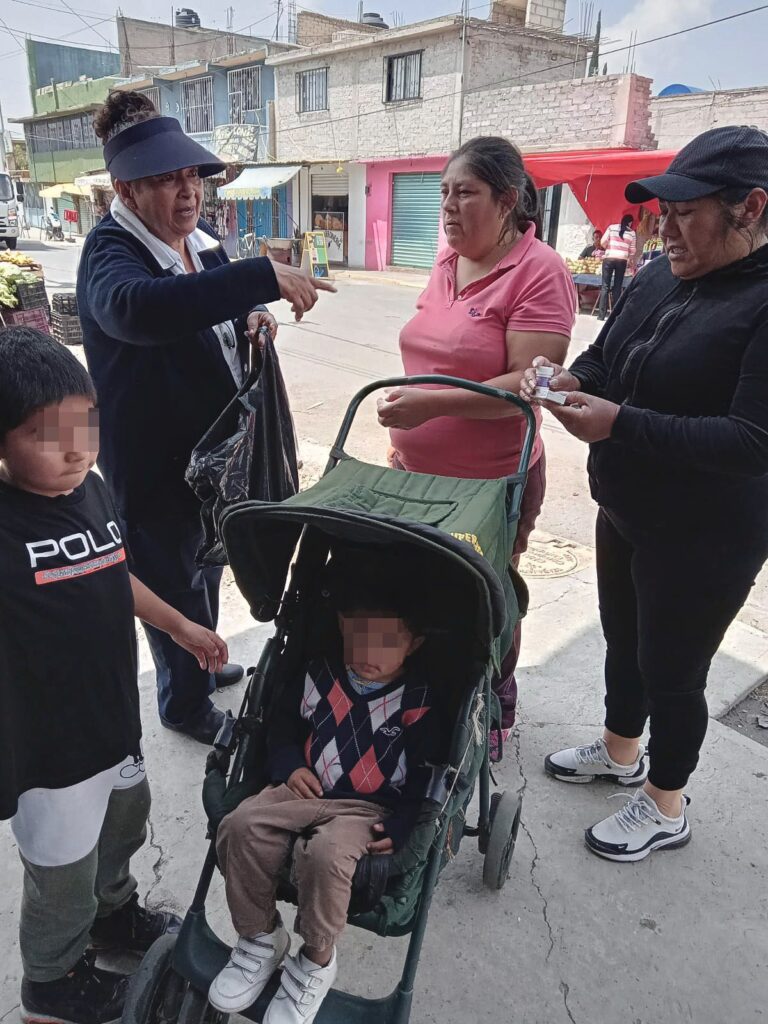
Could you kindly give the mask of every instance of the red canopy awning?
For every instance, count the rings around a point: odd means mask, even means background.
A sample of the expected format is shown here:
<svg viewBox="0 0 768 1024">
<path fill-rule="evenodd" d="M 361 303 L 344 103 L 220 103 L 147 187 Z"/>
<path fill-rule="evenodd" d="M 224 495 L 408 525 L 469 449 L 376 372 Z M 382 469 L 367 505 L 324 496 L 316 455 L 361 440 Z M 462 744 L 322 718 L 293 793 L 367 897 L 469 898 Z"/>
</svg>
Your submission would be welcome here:
<svg viewBox="0 0 768 1024">
<path fill-rule="evenodd" d="M 636 179 L 662 173 L 676 155 L 675 151 L 615 149 L 597 149 L 580 151 L 531 154 L 524 157 L 526 167 L 539 188 L 568 183 L 593 225 L 603 230 L 611 223 L 618 222 L 625 213 L 637 214 L 639 206 L 628 203 L 624 196 L 626 184 Z M 642 204 L 658 213 L 658 205 L 654 202 Z"/>
</svg>

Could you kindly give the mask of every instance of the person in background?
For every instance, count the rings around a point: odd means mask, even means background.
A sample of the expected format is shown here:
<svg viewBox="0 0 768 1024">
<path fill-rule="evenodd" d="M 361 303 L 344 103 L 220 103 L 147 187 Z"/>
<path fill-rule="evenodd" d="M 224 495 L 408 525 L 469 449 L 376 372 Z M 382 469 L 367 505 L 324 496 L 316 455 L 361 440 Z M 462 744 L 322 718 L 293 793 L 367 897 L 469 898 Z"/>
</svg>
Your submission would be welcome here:
<svg viewBox="0 0 768 1024">
<path fill-rule="evenodd" d="M 400 344 L 405 374 L 444 374 L 480 382 L 517 393 L 532 354 L 543 348 L 555 362 L 567 352 L 577 307 L 575 287 L 563 259 L 540 239 L 539 196 L 518 149 L 503 137 L 479 137 L 464 144 L 451 156 L 442 174 L 442 215 L 448 247 L 438 258 L 413 318 L 401 329 Z M 428 387 L 395 388 L 379 405 L 379 423 L 389 429 L 393 448 L 392 465 L 409 471 L 465 478 L 505 478 L 517 473 L 527 423 L 514 407 L 461 389 Z M 542 506 L 545 490 L 545 456 L 540 430 L 541 414 L 536 410 L 537 431 L 511 561 L 516 567 Z M 509 641 L 495 687 L 502 706 L 502 731 L 514 724 L 517 695 L 515 672 L 520 647 L 520 624 Z M 491 747 L 499 744 L 495 729 Z"/>
<path fill-rule="evenodd" d="M 582 259 L 594 257 L 603 257 L 604 251 L 601 241 L 602 237 L 602 232 L 598 229 L 593 230 L 593 238 L 591 243 L 586 246 L 580 253 L 578 258 Z"/>
<path fill-rule="evenodd" d="M 195 557 L 203 535 L 198 500 L 184 479 L 193 447 L 235 395 L 247 371 L 249 348 L 263 326 L 275 334 L 278 324 L 260 303 L 286 298 L 298 319 L 317 302 L 318 289 L 336 291 L 327 281 L 313 281 L 299 271 L 261 257 L 230 263 L 211 227 L 200 218 L 204 178 L 225 169 L 218 159 L 185 134 L 175 117 L 160 117 L 148 97 L 131 91 L 112 93 L 93 121 L 116 194 L 108 214 L 92 229 L 84 245 L 78 275 L 77 294 L 86 358 L 98 392 L 102 434 L 100 466 L 122 522 L 132 568 L 137 578 L 197 622 L 216 627 L 221 568 L 197 568 Z M 211 744 L 225 718 L 209 699 L 214 689 L 236 682 L 244 675 L 239 665 L 213 675 L 162 633 L 150 626 L 146 630 L 157 672 L 158 704 L 163 726 Z"/>
<path fill-rule="evenodd" d="M 627 214 L 622 218 L 621 223 L 610 225 L 600 241 L 605 251 L 602 268 L 602 285 L 598 309 L 598 319 L 605 320 L 608 312 L 608 298 L 610 293 L 612 308 L 616 306 L 622 294 L 623 282 L 629 262 L 633 260 L 636 252 L 636 237 L 633 228 L 633 215 Z"/>
<path fill-rule="evenodd" d="M 685 788 L 696 767 L 709 722 L 705 690 L 711 661 L 768 556 L 768 134 L 750 127 L 727 126 L 706 131 L 680 150 L 665 173 L 630 184 L 625 193 L 630 203 L 659 199 L 665 256 L 654 259 L 633 282 L 594 343 L 567 370 L 557 366 L 550 388 L 570 393 L 565 406 L 551 405 L 551 412 L 573 436 L 590 444 L 589 473 L 592 494 L 597 504 L 596 557 L 600 614 L 605 640 L 605 730 L 594 742 L 553 752 L 544 760 L 546 773 L 566 783 L 585 783 L 601 778 L 621 787 L 638 787 L 625 807 L 586 830 L 586 843 L 593 853 L 613 861 L 637 862 L 654 851 L 681 847 L 690 839 Z M 713 808 L 710 782 L 717 771 L 717 754 L 699 785 L 699 802 L 709 803 L 703 818 L 728 817 L 728 807 Z M 525 373 L 521 394 L 530 399 L 535 385 L 535 368 Z M 733 856 L 749 856 L 741 837 L 733 835 Z M 650 719 L 648 758 L 640 738 Z M 703 862 L 711 855 L 706 835 L 701 835 Z"/>
</svg>

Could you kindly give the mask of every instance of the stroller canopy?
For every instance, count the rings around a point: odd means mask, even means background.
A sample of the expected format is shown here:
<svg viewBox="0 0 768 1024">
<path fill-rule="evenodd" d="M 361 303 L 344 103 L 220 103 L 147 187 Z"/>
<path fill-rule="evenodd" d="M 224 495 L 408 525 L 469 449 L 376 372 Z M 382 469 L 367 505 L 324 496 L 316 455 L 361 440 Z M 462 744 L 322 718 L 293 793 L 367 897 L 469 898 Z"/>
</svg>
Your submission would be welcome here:
<svg viewBox="0 0 768 1024">
<path fill-rule="evenodd" d="M 476 588 L 477 626 L 487 645 L 498 639 L 510 614 L 517 620 L 517 609 L 507 609 L 510 588 L 501 584 L 507 574 L 512 538 L 506 515 L 506 481 L 445 478 L 388 469 L 346 458 L 310 488 L 280 503 L 252 501 L 237 504 L 224 513 L 219 526 L 236 580 L 256 619 L 269 622 L 276 615 L 296 547 L 305 526 L 321 530 L 334 542 L 371 545 L 411 545 L 421 567 L 426 557 L 437 588 L 440 584 L 441 567 L 460 566 L 466 571 L 467 585 Z"/>
</svg>

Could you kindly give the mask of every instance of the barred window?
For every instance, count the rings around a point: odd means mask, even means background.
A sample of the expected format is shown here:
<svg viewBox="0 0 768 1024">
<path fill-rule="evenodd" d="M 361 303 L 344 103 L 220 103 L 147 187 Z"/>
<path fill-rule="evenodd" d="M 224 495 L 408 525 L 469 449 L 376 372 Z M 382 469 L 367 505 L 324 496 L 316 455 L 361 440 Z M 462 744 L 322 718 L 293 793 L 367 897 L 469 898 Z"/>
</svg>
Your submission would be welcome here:
<svg viewBox="0 0 768 1024">
<path fill-rule="evenodd" d="M 233 124 L 242 124 L 247 122 L 246 114 L 258 111 L 262 107 L 261 94 L 261 67 L 257 65 L 228 71 L 229 122 Z"/>
<path fill-rule="evenodd" d="M 307 112 L 328 110 L 328 68 L 326 67 L 296 73 L 296 99 L 298 112 Z"/>
<path fill-rule="evenodd" d="M 153 86 L 139 91 L 151 101 L 158 113 L 161 113 L 160 104 L 160 91 L 159 87 Z"/>
<path fill-rule="evenodd" d="M 182 82 L 182 91 L 184 122 L 184 129 L 188 134 L 212 132 L 214 127 L 213 98 L 212 77 L 207 77 Z"/>
<path fill-rule="evenodd" d="M 422 50 L 402 55 L 386 58 L 385 81 L 385 102 L 393 102 L 421 98 Z"/>
</svg>

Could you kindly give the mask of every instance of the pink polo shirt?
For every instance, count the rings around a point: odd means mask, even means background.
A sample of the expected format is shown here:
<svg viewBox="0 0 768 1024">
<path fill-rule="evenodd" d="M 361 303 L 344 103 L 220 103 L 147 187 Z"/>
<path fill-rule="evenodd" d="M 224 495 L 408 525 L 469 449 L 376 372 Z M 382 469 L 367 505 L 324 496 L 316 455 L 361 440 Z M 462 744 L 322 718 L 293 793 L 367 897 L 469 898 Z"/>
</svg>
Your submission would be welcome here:
<svg viewBox="0 0 768 1024">
<path fill-rule="evenodd" d="M 417 313 L 401 330 L 400 345 L 405 374 L 445 374 L 480 382 L 508 373 L 507 330 L 551 332 L 571 336 L 577 305 L 575 286 L 561 256 L 537 238 L 531 223 L 519 243 L 485 276 L 456 294 L 457 253 L 450 249 L 439 256 L 426 288 L 417 301 Z M 438 417 L 410 430 L 391 429 L 391 442 L 406 470 L 446 476 L 493 479 L 515 473 L 526 429 L 523 416 L 494 420 Z M 537 432 L 531 465 L 541 456 L 540 410 L 535 408 Z"/>
</svg>

